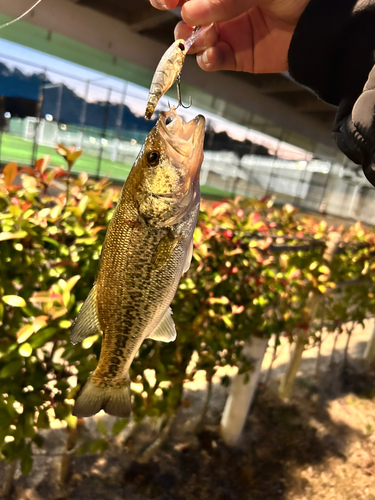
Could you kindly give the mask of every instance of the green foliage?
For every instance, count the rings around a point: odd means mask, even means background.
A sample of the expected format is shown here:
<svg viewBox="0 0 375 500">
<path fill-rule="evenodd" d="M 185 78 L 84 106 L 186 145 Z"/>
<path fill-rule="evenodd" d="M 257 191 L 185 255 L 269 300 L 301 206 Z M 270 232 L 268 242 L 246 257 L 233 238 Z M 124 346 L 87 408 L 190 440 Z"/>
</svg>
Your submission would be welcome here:
<svg viewBox="0 0 375 500">
<path fill-rule="evenodd" d="M 22 472 L 28 473 L 32 466 L 31 443 L 41 445 L 38 429 L 49 428 L 52 419 L 71 420 L 71 400 L 78 388 L 76 379 L 84 380 L 94 367 L 100 348 L 99 344 L 72 346 L 69 341 L 69 329 L 93 283 L 106 227 L 113 211 L 113 204 L 117 195 L 113 189 L 109 189 L 106 180 L 96 182 L 89 180 L 86 174 L 81 174 L 75 179 L 69 177 L 69 172 L 59 167 L 47 170 L 48 158 L 38 160 L 35 168 L 18 169 L 16 164 L 6 166 L 0 184 L 0 382 L 0 455 L 10 461 L 21 457 Z M 73 160 L 69 156 L 68 169 Z"/>
<path fill-rule="evenodd" d="M 239 366 L 243 372 L 251 368 L 241 357 L 242 347 L 250 335 L 269 337 L 272 333 L 288 335 L 291 339 L 297 328 L 310 329 L 313 337 L 316 325 L 309 325 L 306 318 L 305 303 L 310 290 L 325 294 L 319 320 L 327 323 L 331 331 L 344 321 L 362 322 L 367 315 L 375 312 L 375 286 L 372 272 L 375 266 L 375 234 L 358 224 L 348 230 L 338 227 L 343 243 L 329 268 L 322 260 L 325 241 L 332 228 L 310 217 L 301 217 L 291 205 L 275 207 L 272 200 L 237 200 L 213 204 L 203 208 L 194 237 L 194 253 L 191 268 L 182 278 L 172 307 L 178 333 L 176 342 L 168 344 L 148 340 L 144 342 L 132 365 L 130 372 L 134 399 L 134 418 L 139 422 L 146 416 L 171 416 L 182 403 L 183 382 L 193 378 L 197 370 L 204 370 L 209 381 L 221 365 Z M 70 327 L 94 282 L 106 227 L 112 215 L 118 194 L 105 180 L 94 182 L 84 174 L 71 179 L 70 170 L 80 153 L 58 146 L 69 170 L 58 167 L 47 169 L 48 157 L 37 161 L 35 168 L 20 169 L 13 163 L 5 167 L 0 185 L 0 457 L 8 461 L 20 459 L 24 475 L 31 471 L 33 447 L 44 445 L 39 430 L 49 428 L 54 419 L 64 421 L 69 428 L 75 428 L 78 420 L 70 414 L 74 398 L 96 365 L 100 350 L 101 337 L 95 334 L 74 347 L 69 340 Z M 119 434 L 128 422 L 120 419 L 108 430 L 101 422 L 97 425 L 102 437 L 87 448 L 93 453 L 105 451 L 108 434 Z M 336 289 L 334 284 L 353 280 L 353 285 Z"/>
</svg>

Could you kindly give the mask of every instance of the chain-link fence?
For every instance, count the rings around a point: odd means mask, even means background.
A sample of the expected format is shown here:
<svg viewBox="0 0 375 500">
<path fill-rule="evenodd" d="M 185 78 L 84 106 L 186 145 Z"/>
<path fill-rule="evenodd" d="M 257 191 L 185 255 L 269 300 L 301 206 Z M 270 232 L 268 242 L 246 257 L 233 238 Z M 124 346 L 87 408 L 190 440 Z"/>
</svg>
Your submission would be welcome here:
<svg viewBox="0 0 375 500">
<path fill-rule="evenodd" d="M 0 111 L 2 127 L 0 150 L 1 163 L 15 161 L 21 164 L 33 164 L 38 156 L 51 154 L 53 164 L 62 161 L 54 149 L 58 143 L 83 149 L 85 154 L 76 162 L 75 169 L 97 177 L 104 176 L 121 181 L 126 178 L 148 131 L 152 125 L 133 112 L 135 108 L 143 109 L 145 104 L 142 93 L 133 91 L 135 87 L 125 82 L 118 81 L 118 89 L 105 85 L 105 75 L 96 79 L 84 80 L 26 62 L 0 55 Z M 220 197 L 239 194 L 249 197 L 261 197 L 275 194 L 279 202 L 291 202 L 306 210 L 325 213 L 344 218 L 355 218 L 371 224 L 375 223 L 374 191 L 361 174 L 357 175 L 343 165 L 329 160 L 335 156 L 322 151 L 316 145 L 311 147 L 311 151 L 301 151 L 292 161 L 280 158 L 284 144 L 280 139 L 270 139 L 275 145 L 269 149 L 271 156 L 259 156 L 252 153 L 251 144 L 248 153 L 239 156 L 232 151 L 206 151 L 201 174 L 201 181 L 205 193 Z"/>
</svg>

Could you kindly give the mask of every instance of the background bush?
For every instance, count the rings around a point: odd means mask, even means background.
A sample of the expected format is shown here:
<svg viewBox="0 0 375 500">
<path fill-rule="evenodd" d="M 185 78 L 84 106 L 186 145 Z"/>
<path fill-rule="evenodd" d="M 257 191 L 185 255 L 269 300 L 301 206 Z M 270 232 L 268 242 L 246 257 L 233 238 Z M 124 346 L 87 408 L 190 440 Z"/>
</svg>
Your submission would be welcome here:
<svg viewBox="0 0 375 500">
<path fill-rule="evenodd" d="M 244 342 L 252 335 L 264 337 L 285 334 L 292 341 L 297 329 L 309 329 L 312 340 L 323 323 L 331 332 L 347 321 L 363 322 L 365 317 L 375 313 L 375 290 L 373 272 L 375 265 L 375 234 L 358 223 L 348 229 L 341 227 L 334 229 L 341 233 L 342 242 L 330 268 L 322 260 L 324 245 L 332 227 L 311 217 L 299 215 L 292 206 L 275 207 L 272 199 L 256 200 L 237 199 L 203 206 L 194 236 L 194 256 L 190 270 L 182 278 L 172 307 L 178 334 L 176 342 L 168 344 L 148 340 L 143 343 L 130 371 L 134 392 L 134 418 L 139 422 L 145 417 L 172 416 L 181 403 L 184 380 L 193 379 L 197 370 L 204 370 L 209 381 L 219 366 L 239 366 L 243 372 L 251 368 L 240 356 Z M 39 430 L 49 428 L 53 419 L 64 421 L 73 429 L 78 423 L 71 413 L 75 395 L 95 367 L 100 351 L 101 336 L 95 335 L 74 346 L 69 342 L 69 329 L 94 282 L 105 231 L 120 193 L 105 180 L 93 181 L 84 173 L 73 179 L 69 175 L 71 166 L 80 153 L 59 148 L 68 168 L 57 167 L 47 170 L 48 158 L 39 160 L 34 168 L 19 169 L 15 163 L 6 166 L 0 184 L 0 456 L 7 461 L 21 460 L 22 473 L 31 471 L 33 446 L 44 446 Z M 316 325 L 308 325 L 305 307 L 306 298 L 312 289 L 325 296 Z M 91 445 L 91 451 L 102 450 L 107 445 L 105 439 Z M 126 421 L 116 421 L 112 432 L 117 433 L 126 425 Z"/>
</svg>

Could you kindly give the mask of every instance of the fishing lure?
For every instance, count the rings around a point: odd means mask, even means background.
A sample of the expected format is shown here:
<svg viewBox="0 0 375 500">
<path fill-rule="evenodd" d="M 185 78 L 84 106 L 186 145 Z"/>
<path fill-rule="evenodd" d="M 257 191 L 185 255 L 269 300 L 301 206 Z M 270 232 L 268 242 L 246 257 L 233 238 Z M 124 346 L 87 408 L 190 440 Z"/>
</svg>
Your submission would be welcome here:
<svg viewBox="0 0 375 500">
<path fill-rule="evenodd" d="M 177 81 L 178 106 L 187 107 L 191 106 L 184 106 L 182 103 L 180 87 L 180 77 L 187 53 L 196 40 L 210 29 L 214 25 L 212 23 L 204 27 L 196 26 L 192 33 L 186 40 L 182 39 L 176 40 L 167 50 L 163 55 L 155 71 L 151 85 L 145 114 L 145 118 L 150 120 L 160 99 L 169 89 Z"/>
</svg>

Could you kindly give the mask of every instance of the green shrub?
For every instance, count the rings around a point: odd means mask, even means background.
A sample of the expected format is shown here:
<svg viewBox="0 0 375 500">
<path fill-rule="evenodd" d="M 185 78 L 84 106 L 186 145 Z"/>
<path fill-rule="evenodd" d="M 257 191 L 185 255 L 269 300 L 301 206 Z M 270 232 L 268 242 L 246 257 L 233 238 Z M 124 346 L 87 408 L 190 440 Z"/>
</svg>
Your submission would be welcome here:
<svg viewBox="0 0 375 500">
<path fill-rule="evenodd" d="M 30 468 L 30 442 L 41 445 L 38 429 L 49 427 L 51 418 L 64 419 L 71 418 L 70 406 L 67 402 L 76 386 L 74 375 L 86 378 L 94 366 L 101 347 L 91 339 L 77 346 L 72 346 L 69 341 L 69 329 L 78 311 L 78 306 L 86 297 L 93 283 L 106 227 L 111 216 L 116 195 L 105 179 L 95 183 L 84 174 L 75 179 L 69 177 L 69 172 L 59 168 L 47 170 L 48 158 L 37 161 L 35 169 L 27 168 L 19 171 L 14 163 L 4 168 L 4 177 L 0 183 L 0 203 L 2 210 L 0 217 L 0 390 L 0 439 L 2 456 L 9 460 L 21 458 L 24 472 Z M 66 201 L 65 186 L 69 186 L 69 195 Z M 13 184 L 20 174 L 20 185 Z M 63 183 L 56 188 L 57 181 Z"/>
<path fill-rule="evenodd" d="M 240 366 L 243 372 L 251 367 L 240 358 L 244 341 L 252 335 L 269 337 L 272 333 L 292 335 L 296 328 L 310 328 L 313 336 L 315 326 L 306 324 L 304 305 L 309 292 L 316 289 L 327 297 L 320 317 L 334 329 L 340 321 L 354 319 L 359 322 L 375 310 L 375 294 L 373 277 L 375 240 L 374 233 L 357 224 L 349 230 L 339 229 L 344 243 L 330 269 L 322 262 L 324 243 L 332 228 L 310 217 L 299 217 L 292 206 L 275 207 L 271 200 L 234 200 L 203 207 L 194 237 L 194 256 L 190 270 L 183 276 L 172 306 L 178 333 L 176 342 L 168 344 L 146 340 L 130 368 L 134 398 L 134 417 L 139 421 L 145 416 L 172 415 L 181 403 L 183 382 L 193 378 L 197 370 L 204 370 L 209 381 L 219 366 Z M 39 430 L 48 428 L 55 418 L 74 428 L 77 420 L 70 414 L 74 397 L 96 365 L 101 339 L 95 335 L 74 346 L 69 342 L 69 329 L 94 281 L 106 228 L 119 195 L 105 180 L 91 181 L 84 173 L 73 179 L 69 174 L 73 161 L 81 154 L 59 146 L 69 168 L 48 168 L 48 159 L 37 160 L 36 168 L 19 169 L 14 163 L 5 167 L 0 186 L 0 457 L 8 461 L 21 459 L 22 472 L 28 473 L 32 466 L 32 445 L 44 446 Z M 338 302 L 334 283 L 360 279 L 361 286 L 344 287 Z M 117 433 L 126 422 L 116 422 L 113 431 Z"/>
</svg>

